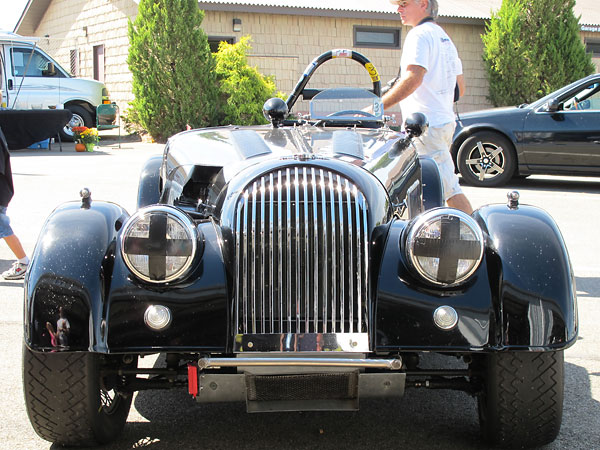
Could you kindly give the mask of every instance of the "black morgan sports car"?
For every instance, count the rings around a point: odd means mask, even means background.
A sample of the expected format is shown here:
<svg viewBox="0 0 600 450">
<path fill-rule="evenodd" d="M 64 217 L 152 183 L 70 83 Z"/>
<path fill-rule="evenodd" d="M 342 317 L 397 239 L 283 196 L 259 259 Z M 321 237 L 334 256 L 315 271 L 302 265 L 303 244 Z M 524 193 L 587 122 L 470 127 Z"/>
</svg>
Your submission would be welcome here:
<svg viewBox="0 0 600 450">
<path fill-rule="evenodd" d="M 564 241 L 553 219 L 540 208 L 520 204 L 516 191 L 509 194 L 508 203 L 483 206 L 470 216 L 444 205 L 436 163 L 418 156 L 410 141 L 426 129 L 425 117 L 419 114 L 405 120 L 406 134 L 393 131 L 383 113 L 378 72 L 364 56 L 349 50 L 333 50 L 320 55 L 306 69 L 287 101 L 271 98 L 263 107 L 271 125 L 247 127 L 232 126 L 185 131 L 170 138 L 161 157 L 149 159 L 141 174 L 136 211 L 131 215 L 115 203 L 93 200 L 84 188 L 81 201 L 62 204 L 49 216 L 41 232 L 25 284 L 23 375 L 26 406 L 33 428 L 44 439 L 64 445 L 102 444 L 115 438 L 125 424 L 134 391 L 149 389 L 184 389 L 199 402 L 245 401 L 248 411 L 356 410 L 362 397 L 402 397 L 406 389 L 455 389 L 476 398 L 483 438 L 499 445 L 537 446 L 554 440 L 560 430 L 563 399 L 563 352 L 577 337 L 576 298 L 573 273 Z M 349 58 L 363 65 L 371 77 L 373 90 L 355 88 L 309 89 L 306 85 L 318 66 L 334 58 Z M 310 100 L 310 113 L 293 118 L 289 112 L 300 96 Z M 137 364 L 140 356 L 161 354 L 166 364 L 149 369 Z M 438 365 L 423 364 L 433 354 Z"/>
</svg>

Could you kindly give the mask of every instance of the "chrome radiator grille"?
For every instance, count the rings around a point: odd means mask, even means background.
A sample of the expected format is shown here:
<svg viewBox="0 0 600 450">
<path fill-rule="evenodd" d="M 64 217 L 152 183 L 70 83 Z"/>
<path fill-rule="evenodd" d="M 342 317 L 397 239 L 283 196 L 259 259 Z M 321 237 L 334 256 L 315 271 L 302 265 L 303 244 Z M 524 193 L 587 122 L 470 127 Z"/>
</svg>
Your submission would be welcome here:
<svg viewBox="0 0 600 450">
<path fill-rule="evenodd" d="M 269 173 L 249 184 L 241 195 L 236 207 L 234 231 L 235 239 L 235 270 L 234 331 L 239 334 L 323 333 L 359 333 L 367 331 L 368 230 L 367 225 L 367 204 L 364 196 L 353 183 L 336 173 L 324 169 L 309 167 L 291 167 Z"/>
</svg>

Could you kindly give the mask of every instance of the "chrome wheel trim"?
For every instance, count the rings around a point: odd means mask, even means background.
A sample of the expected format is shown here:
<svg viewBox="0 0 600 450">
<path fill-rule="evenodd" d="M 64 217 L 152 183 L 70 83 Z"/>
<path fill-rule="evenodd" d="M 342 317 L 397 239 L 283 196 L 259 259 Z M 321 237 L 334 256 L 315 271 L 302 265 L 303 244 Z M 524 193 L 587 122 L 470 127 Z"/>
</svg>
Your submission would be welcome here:
<svg viewBox="0 0 600 450">
<path fill-rule="evenodd" d="M 84 118 L 74 112 L 73 115 L 71 119 L 63 129 L 63 132 L 68 136 L 72 137 L 74 134 L 72 130 L 73 127 L 81 126 L 85 126 Z"/>
<path fill-rule="evenodd" d="M 490 142 L 486 142 L 478 141 L 476 146 L 471 148 L 465 161 L 470 173 L 480 181 L 491 180 L 503 174 L 505 170 L 506 160 L 503 147 Z"/>
</svg>

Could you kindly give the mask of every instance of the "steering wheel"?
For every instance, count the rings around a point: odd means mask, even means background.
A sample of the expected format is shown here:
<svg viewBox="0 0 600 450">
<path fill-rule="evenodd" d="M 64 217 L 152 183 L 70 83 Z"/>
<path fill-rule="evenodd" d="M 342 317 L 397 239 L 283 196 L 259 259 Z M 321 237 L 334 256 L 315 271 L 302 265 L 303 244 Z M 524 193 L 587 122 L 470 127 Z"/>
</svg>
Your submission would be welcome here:
<svg viewBox="0 0 600 450">
<path fill-rule="evenodd" d="M 326 117 L 332 117 L 350 115 L 358 115 L 364 117 L 376 117 L 373 114 L 365 111 L 359 110 L 342 110 L 330 114 Z"/>
<path fill-rule="evenodd" d="M 325 52 L 317 57 L 307 66 L 286 102 L 289 111 L 290 111 L 318 67 L 325 62 L 337 58 L 346 58 L 354 60 L 361 64 L 368 72 L 373 84 L 373 92 L 376 96 L 381 97 L 381 84 L 380 77 L 377 70 L 371 62 L 366 57 L 359 53 L 352 50 L 342 49 L 338 49 Z M 369 117 L 364 112 L 360 111 L 359 114 Z M 339 112 L 343 113 L 344 111 Z"/>
</svg>

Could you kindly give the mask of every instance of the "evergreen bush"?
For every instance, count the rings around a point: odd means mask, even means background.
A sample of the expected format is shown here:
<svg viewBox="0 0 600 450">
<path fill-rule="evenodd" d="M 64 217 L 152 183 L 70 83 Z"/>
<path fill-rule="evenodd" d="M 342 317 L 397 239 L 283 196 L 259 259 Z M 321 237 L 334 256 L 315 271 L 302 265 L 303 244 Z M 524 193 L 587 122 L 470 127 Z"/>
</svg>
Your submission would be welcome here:
<svg viewBox="0 0 600 450">
<path fill-rule="evenodd" d="M 220 120 L 221 124 L 228 124 L 249 125 L 267 123 L 262 113 L 262 109 L 264 102 L 275 95 L 276 88 L 273 76 L 264 76 L 254 67 L 249 66 L 247 60 L 247 53 L 251 49 L 249 36 L 244 36 L 235 44 L 230 44 L 226 42 L 221 42 L 218 50 L 215 54 L 216 60 L 216 73 L 219 81 L 222 98 L 222 116 Z"/>
<path fill-rule="evenodd" d="M 134 22 L 129 22 L 129 47 L 128 64 L 133 76 L 132 86 L 135 98 L 130 107 L 128 120 L 137 124 L 147 131 L 156 141 L 163 141 L 171 135 L 186 129 L 189 124 L 192 128 L 216 125 L 219 112 L 219 99 L 214 60 L 209 47 L 207 37 L 200 26 L 205 14 L 198 8 L 197 0 L 139 0 L 138 14 Z"/>
<path fill-rule="evenodd" d="M 586 53 L 579 32 L 578 20 L 573 11 L 575 0 L 504 0 L 498 12 L 493 13 L 482 38 L 484 46 L 484 62 L 489 83 L 489 100 L 496 106 L 529 103 L 567 84 L 592 73 L 594 69 L 590 55 Z"/>
</svg>

